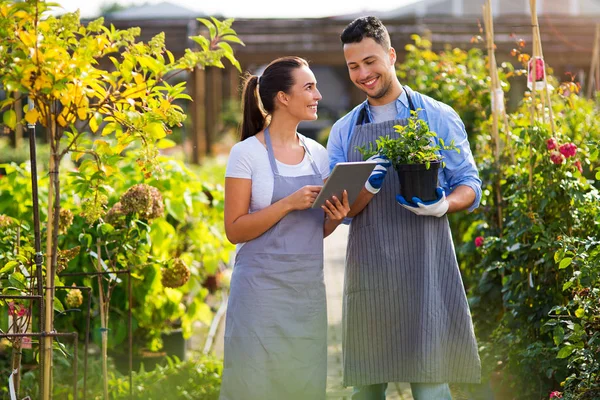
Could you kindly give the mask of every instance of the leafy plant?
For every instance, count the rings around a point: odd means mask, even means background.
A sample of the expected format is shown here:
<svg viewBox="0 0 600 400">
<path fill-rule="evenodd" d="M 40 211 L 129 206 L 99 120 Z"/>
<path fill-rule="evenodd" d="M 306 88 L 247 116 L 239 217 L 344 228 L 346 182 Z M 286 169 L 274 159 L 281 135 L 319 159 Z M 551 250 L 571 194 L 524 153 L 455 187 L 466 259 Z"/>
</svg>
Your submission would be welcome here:
<svg viewBox="0 0 600 400">
<path fill-rule="evenodd" d="M 211 357 L 205 356 L 199 359 L 193 358 L 182 362 L 175 358 L 169 359 L 167 366 L 158 366 L 155 370 L 147 372 L 143 370 L 133 376 L 133 397 L 129 397 L 129 380 L 125 378 L 118 378 L 111 380 L 110 384 L 114 399 L 127 399 L 162 400 L 166 399 L 179 400 L 193 399 L 198 400 L 215 400 L 219 397 L 222 369 L 222 362 Z"/>
<path fill-rule="evenodd" d="M 440 150 L 450 150 L 461 151 L 455 146 L 453 140 L 448 146 L 444 143 L 443 139 L 438 137 L 436 133 L 430 130 L 427 122 L 419 118 L 418 111 L 412 111 L 406 126 L 394 125 L 396 135 L 390 137 L 389 135 L 377 138 L 375 148 L 371 142 L 367 147 L 357 147 L 357 149 L 363 156 L 365 160 L 377 153 L 384 155 L 391 161 L 393 166 L 396 168 L 400 165 L 411 164 L 425 164 L 428 170 L 431 163 L 441 161 L 444 157 L 440 154 Z"/>
<path fill-rule="evenodd" d="M 8 97 L 0 103 L 4 123 L 13 130 L 17 122 L 42 125 L 46 131 L 50 147 L 46 235 L 46 271 L 45 294 L 46 310 L 44 331 L 54 331 L 55 278 L 59 268 L 59 245 L 61 205 L 60 167 L 66 155 L 79 164 L 79 174 L 74 175 L 73 194 L 82 199 L 81 210 L 89 225 L 103 217 L 111 189 L 107 180 L 119 170 L 115 167 L 126 150 L 137 150 L 137 164 L 144 170 L 146 179 L 162 171 L 157 161 L 158 150 L 172 131 L 171 127 L 181 125 L 186 117 L 181 106 L 174 103 L 178 99 L 189 99 L 183 82 L 173 85 L 168 81 L 183 71 L 195 68 L 224 67 L 221 59 L 226 58 L 239 69 L 239 65 L 228 42 L 242 44 L 231 26 L 234 20 L 198 19 L 209 28 L 210 39 L 199 35 L 190 38 L 201 46 L 197 51 L 187 50 L 179 60 L 166 48 L 164 32 L 145 42 L 138 42 L 139 28 L 120 30 L 105 27 L 103 17 L 82 26 L 78 13 L 67 13 L 57 17 L 49 14 L 55 4 L 37 0 L 19 2 L 0 0 L 0 83 Z M 42 360 L 44 389 L 43 398 L 48 398 L 50 390 L 51 347 L 52 337 L 44 337 L 44 346 L 47 350 Z M 98 270 L 104 268 L 101 242 L 88 243 L 84 251 L 93 258 Z M 24 97 L 25 92 L 33 104 L 24 108 L 24 121 L 17 121 L 15 108 Z M 110 71 L 101 69 L 101 59 L 110 59 L 114 68 Z M 104 397 L 108 399 L 108 391 L 105 385 Z M 107 332 L 105 328 L 101 333 L 105 339 Z M 102 303 L 101 310 L 108 308 Z"/>
</svg>

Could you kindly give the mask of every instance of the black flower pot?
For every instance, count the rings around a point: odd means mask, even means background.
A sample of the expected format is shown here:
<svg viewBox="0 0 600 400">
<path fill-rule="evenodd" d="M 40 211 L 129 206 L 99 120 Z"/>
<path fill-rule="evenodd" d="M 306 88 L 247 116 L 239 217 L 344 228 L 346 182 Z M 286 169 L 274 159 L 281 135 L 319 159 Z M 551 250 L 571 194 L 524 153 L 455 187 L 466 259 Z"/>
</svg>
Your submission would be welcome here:
<svg viewBox="0 0 600 400">
<path fill-rule="evenodd" d="M 412 197 L 417 197 L 423 201 L 433 201 L 437 199 L 436 189 L 438 186 L 438 172 L 441 162 L 430 162 L 429 170 L 425 164 L 405 164 L 397 166 L 396 169 L 400 183 L 400 194 L 408 201 L 412 201 Z"/>
</svg>

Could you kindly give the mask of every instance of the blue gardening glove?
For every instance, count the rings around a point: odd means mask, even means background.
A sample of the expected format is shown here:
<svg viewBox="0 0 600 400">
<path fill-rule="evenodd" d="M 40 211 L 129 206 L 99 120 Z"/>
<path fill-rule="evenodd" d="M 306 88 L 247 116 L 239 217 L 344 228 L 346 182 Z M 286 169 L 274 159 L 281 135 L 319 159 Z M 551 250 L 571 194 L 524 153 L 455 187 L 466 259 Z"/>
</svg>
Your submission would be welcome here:
<svg viewBox="0 0 600 400">
<path fill-rule="evenodd" d="M 407 201 L 403 196 L 397 194 L 396 199 L 399 204 L 417 215 L 441 217 L 448 211 L 449 204 L 446 198 L 444 190 L 440 187 L 437 187 L 436 192 L 438 199 L 433 201 L 425 202 L 416 197 L 412 197 L 412 203 Z"/>
<path fill-rule="evenodd" d="M 375 154 L 367 159 L 366 161 L 376 161 L 377 163 L 376 167 L 373 170 L 365 184 L 365 189 L 373 194 L 377 194 L 380 190 L 382 185 L 388 169 L 391 165 L 390 161 L 385 155 L 379 154 Z"/>
</svg>

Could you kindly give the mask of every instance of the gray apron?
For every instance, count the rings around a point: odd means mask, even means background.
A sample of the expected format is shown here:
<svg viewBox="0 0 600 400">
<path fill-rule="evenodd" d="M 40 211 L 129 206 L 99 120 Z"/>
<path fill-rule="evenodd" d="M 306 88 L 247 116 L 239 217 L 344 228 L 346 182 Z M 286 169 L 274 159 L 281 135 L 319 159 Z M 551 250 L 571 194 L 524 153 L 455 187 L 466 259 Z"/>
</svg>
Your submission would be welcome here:
<svg viewBox="0 0 600 400">
<path fill-rule="evenodd" d="M 396 203 L 395 197 L 400 191 L 399 181 L 395 170 L 391 166 L 381 189 L 361 213 L 354 217 L 350 227 L 346 260 L 343 308 L 343 384 L 348 387 L 390 382 L 436 383 L 455 382 L 480 382 L 480 362 L 469 309 L 457 262 L 447 217 L 417 216 Z M 348 152 L 348 161 L 361 161 L 362 157 L 355 147 L 373 143 L 380 136 L 398 137 L 392 126 L 408 124 L 406 119 L 376 123 L 365 123 L 366 116 L 363 108 L 354 130 Z M 415 109 L 409 96 L 410 109 Z"/>
<path fill-rule="evenodd" d="M 326 302 L 323 268 L 323 233 L 324 211 L 308 209 L 291 212 L 261 236 L 244 244 L 237 255 L 232 275 L 226 320 L 224 351 L 224 366 L 220 400 L 313 400 L 325 399 L 327 355 L 327 325 Z M 274 189 L 271 203 L 275 203 L 306 185 L 323 185 L 322 177 L 300 135 L 299 139 L 311 161 L 314 174 L 305 176 L 289 177 L 279 175 L 273 152 L 269 132 L 265 129 L 265 140 L 274 177 Z"/>
</svg>

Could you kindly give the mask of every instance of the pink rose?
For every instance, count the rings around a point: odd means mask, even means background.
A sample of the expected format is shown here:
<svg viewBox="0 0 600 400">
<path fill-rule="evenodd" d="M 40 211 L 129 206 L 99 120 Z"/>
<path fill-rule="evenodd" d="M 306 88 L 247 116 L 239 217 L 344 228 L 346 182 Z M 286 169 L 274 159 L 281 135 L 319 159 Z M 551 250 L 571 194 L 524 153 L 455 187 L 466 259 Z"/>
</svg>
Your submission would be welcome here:
<svg viewBox="0 0 600 400">
<path fill-rule="evenodd" d="M 566 157 L 567 158 L 571 157 L 575 155 L 577 151 L 577 147 L 575 144 L 571 143 L 566 143 L 562 145 L 559 148 L 560 153 Z"/>
<path fill-rule="evenodd" d="M 553 163 L 558 165 L 563 163 L 565 159 L 563 155 L 557 151 L 553 151 L 550 156 L 550 158 Z"/>
<path fill-rule="evenodd" d="M 475 238 L 474 242 L 476 247 L 481 247 L 484 243 L 484 238 L 483 236 L 479 236 Z"/>
<path fill-rule="evenodd" d="M 583 173 L 583 169 L 580 161 L 578 160 L 574 163 L 575 165 L 575 167 L 580 171 L 578 172 Z"/>
<path fill-rule="evenodd" d="M 550 399 L 554 399 L 563 398 L 562 393 L 557 391 L 554 391 L 550 393 Z"/>
<path fill-rule="evenodd" d="M 546 141 L 547 149 L 550 150 L 554 150 L 557 146 L 558 145 L 556 139 L 552 137 Z"/>
<path fill-rule="evenodd" d="M 543 81 L 544 79 L 544 60 L 538 57 L 535 59 L 536 71 L 536 81 Z M 532 65 L 534 61 L 534 59 L 530 60 L 528 65 L 528 69 L 530 76 L 529 80 L 531 81 L 533 78 Z"/>
</svg>

